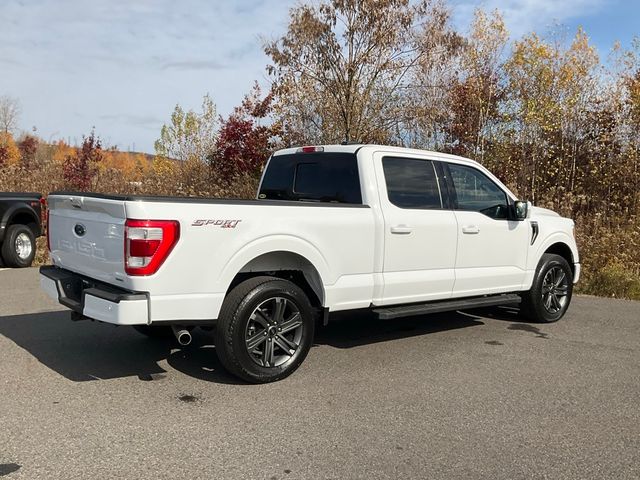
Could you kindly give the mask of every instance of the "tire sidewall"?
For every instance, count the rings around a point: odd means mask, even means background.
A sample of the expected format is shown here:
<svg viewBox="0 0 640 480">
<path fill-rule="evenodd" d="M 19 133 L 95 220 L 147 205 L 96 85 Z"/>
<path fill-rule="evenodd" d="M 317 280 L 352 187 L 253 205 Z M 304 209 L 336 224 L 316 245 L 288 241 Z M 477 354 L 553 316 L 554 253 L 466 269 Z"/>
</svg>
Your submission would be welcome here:
<svg viewBox="0 0 640 480">
<path fill-rule="evenodd" d="M 231 345 L 227 345 L 234 350 L 234 354 L 242 369 L 255 380 L 261 382 L 278 380 L 287 376 L 297 369 L 309 352 L 313 341 L 315 324 L 311 305 L 306 295 L 299 287 L 285 280 L 275 280 L 256 287 L 247 294 L 233 314 L 233 329 L 230 336 Z M 261 303 L 273 297 L 283 297 L 294 303 L 300 312 L 303 324 L 303 331 L 299 346 L 294 356 L 283 365 L 272 367 L 264 367 L 256 363 L 251 357 L 246 348 L 245 333 L 250 316 Z"/>
<path fill-rule="evenodd" d="M 534 287 L 531 292 L 531 302 L 537 320 L 546 323 L 556 322 L 564 316 L 571 302 L 573 289 L 573 275 L 571 269 L 565 259 L 556 255 L 548 255 L 543 258 L 535 277 Z M 542 302 L 542 287 L 544 279 L 549 270 L 554 267 L 561 267 L 568 279 L 567 300 L 564 306 L 557 313 L 551 313 L 547 311 Z"/>
<path fill-rule="evenodd" d="M 36 247 L 35 238 L 30 228 L 24 225 L 11 225 L 8 229 L 2 247 L 2 256 L 4 261 L 7 266 L 21 268 L 28 267 L 32 264 L 36 251 Z M 31 254 L 25 259 L 21 259 L 17 254 L 15 250 L 15 244 L 18 236 L 24 232 L 28 237 L 32 247 Z"/>
</svg>

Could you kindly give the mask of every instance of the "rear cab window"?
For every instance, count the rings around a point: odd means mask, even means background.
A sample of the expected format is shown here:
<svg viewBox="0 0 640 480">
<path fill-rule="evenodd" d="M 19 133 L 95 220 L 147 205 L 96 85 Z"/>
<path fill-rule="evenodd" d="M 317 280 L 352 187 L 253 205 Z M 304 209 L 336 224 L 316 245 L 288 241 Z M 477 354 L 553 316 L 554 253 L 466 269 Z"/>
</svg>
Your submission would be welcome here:
<svg viewBox="0 0 640 480">
<path fill-rule="evenodd" d="M 391 203 L 399 208 L 410 209 L 443 209 L 443 202 L 436 173 L 433 162 L 429 160 L 397 157 L 384 157 L 382 162 L 388 198 Z"/>
<path fill-rule="evenodd" d="M 273 156 L 269 162 L 263 177 L 258 197 L 260 199 L 355 204 L 362 204 L 361 189 L 356 154 L 343 152 L 315 152 L 311 153 L 297 153 Z"/>
</svg>

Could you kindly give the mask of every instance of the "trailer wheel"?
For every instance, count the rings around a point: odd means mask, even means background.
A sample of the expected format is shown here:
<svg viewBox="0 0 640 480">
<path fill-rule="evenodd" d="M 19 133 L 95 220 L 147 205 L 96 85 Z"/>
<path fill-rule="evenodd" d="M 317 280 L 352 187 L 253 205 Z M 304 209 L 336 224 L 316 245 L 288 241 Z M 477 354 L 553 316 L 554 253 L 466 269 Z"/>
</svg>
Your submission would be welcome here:
<svg viewBox="0 0 640 480">
<path fill-rule="evenodd" d="M 215 341 L 216 351 L 221 362 L 228 371 L 242 379 L 252 383 L 265 383 L 280 380 L 294 372 L 306 358 L 313 341 L 315 324 L 311 303 L 301 288 L 289 281 L 273 277 L 262 276 L 250 279 L 236 286 L 227 296 L 223 304 L 215 333 Z"/>
<path fill-rule="evenodd" d="M 29 267 L 32 263 L 35 256 L 36 248 L 35 238 L 31 229 L 25 225 L 17 224 L 8 227 L 5 236 L 4 241 L 1 248 L 2 258 L 7 267 L 18 268 Z"/>
</svg>

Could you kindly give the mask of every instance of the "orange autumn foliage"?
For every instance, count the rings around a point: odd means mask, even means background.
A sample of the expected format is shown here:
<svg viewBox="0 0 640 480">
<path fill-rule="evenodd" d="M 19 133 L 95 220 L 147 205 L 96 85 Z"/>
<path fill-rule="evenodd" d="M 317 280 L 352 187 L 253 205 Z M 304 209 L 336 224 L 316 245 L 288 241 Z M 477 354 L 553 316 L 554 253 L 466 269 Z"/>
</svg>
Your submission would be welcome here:
<svg viewBox="0 0 640 480">
<path fill-rule="evenodd" d="M 0 132 L 0 165 L 10 165 L 18 163 L 20 160 L 20 151 L 15 142 L 12 135 L 6 132 Z"/>
</svg>

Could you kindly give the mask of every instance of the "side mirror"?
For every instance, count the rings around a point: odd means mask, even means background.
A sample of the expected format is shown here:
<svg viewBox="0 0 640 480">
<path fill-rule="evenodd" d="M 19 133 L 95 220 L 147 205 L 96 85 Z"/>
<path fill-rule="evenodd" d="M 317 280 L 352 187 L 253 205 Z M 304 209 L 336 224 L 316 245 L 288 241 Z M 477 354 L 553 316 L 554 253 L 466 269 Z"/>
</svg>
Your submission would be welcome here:
<svg viewBox="0 0 640 480">
<path fill-rule="evenodd" d="M 531 209 L 532 205 L 529 201 L 523 201 L 519 200 L 515 202 L 514 208 L 516 220 L 524 220 L 530 217 L 531 213 Z"/>
</svg>

